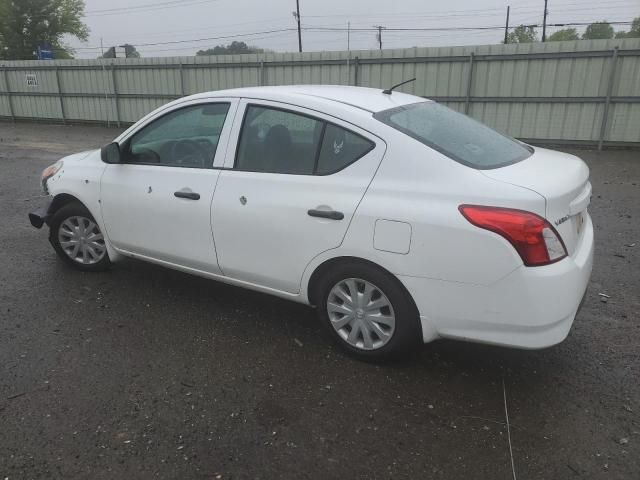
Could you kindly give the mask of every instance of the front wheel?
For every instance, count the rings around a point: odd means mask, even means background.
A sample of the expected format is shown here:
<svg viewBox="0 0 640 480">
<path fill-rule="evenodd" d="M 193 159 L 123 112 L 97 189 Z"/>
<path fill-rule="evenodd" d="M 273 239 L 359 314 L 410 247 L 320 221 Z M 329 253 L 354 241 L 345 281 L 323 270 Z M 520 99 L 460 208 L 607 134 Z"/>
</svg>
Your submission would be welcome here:
<svg viewBox="0 0 640 480">
<path fill-rule="evenodd" d="M 50 222 L 49 240 L 59 257 L 68 264 L 82 271 L 101 271 L 107 269 L 111 263 L 106 248 L 104 236 L 92 215 L 82 204 L 74 202 L 64 205 L 54 214 Z"/>
<path fill-rule="evenodd" d="M 350 262 L 334 267 L 323 275 L 319 281 L 318 296 L 316 300 L 318 315 L 333 337 L 342 348 L 360 358 L 372 360 L 398 356 L 409 352 L 421 343 L 421 330 L 417 310 L 411 298 L 398 280 L 390 274 L 372 265 L 355 262 Z"/>
</svg>

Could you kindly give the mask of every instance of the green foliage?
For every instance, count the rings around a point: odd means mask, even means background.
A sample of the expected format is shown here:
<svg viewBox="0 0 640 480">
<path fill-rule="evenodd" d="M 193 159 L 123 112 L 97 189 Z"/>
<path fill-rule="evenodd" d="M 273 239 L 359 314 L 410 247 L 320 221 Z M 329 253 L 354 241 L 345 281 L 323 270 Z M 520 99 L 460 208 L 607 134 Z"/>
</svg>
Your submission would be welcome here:
<svg viewBox="0 0 640 480">
<path fill-rule="evenodd" d="M 632 22 L 631 29 L 627 34 L 627 38 L 640 38 L 640 17 L 636 17 Z"/>
<path fill-rule="evenodd" d="M 520 25 L 514 28 L 513 31 L 508 34 L 506 43 L 530 43 L 538 41 L 537 33 L 534 27 L 525 25 Z"/>
<path fill-rule="evenodd" d="M 568 28 L 566 29 L 558 30 L 548 37 L 546 41 L 564 41 L 579 40 L 580 38 L 576 29 L 574 28 Z"/>
<path fill-rule="evenodd" d="M 636 17 L 632 22 L 631 29 L 627 32 L 623 31 L 619 31 L 615 33 L 615 38 L 640 38 L 640 17 Z"/>
<path fill-rule="evenodd" d="M 610 39 L 614 38 L 614 30 L 612 26 L 606 21 L 596 22 L 589 24 L 582 36 L 582 39 Z"/>
<path fill-rule="evenodd" d="M 141 56 L 137 50 L 135 46 L 128 44 L 124 44 L 125 52 L 126 58 L 140 58 Z M 110 47 L 100 58 L 115 58 L 116 54 L 115 53 L 115 47 Z"/>
<path fill-rule="evenodd" d="M 62 43 L 62 36 L 67 35 L 74 36 L 81 40 L 87 40 L 89 32 L 88 27 L 82 22 L 81 18 L 84 12 L 84 0 L 0 0 L 0 59 L 13 60 L 32 59 L 37 58 L 36 51 L 38 45 L 50 44 L 54 50 L 55 58 L 72 58 L 73 51 Z"/>
<path fill-rule="evenodd" d="M 206 55 L 225 55 L 240 54 L 263 53 L 265 52 L 265 50 L 257 47 L 248 45 L 244 42 L 233 41 L 233 42 L 227 45 L 219 45 L 213 48 L 214 49 L 200 50 L 195 54 L 199 56 Z"/>
</svg>

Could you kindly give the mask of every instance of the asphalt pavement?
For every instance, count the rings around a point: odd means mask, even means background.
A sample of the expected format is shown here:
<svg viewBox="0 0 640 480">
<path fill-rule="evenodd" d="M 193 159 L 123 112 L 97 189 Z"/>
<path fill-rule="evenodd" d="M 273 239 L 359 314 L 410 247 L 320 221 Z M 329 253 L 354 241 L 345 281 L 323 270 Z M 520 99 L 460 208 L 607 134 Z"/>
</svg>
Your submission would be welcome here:
<svg viewBox="0 0 640 480">
<path fill-rule="evenodd" d="M 311 308 L 130 259 L 101 274 L 79 273 L 61 263 L 48 243 L 46 231 L 31 228 L 26 214 L 40 202 L 39 172 L 62 156 L 109 142 L 119 131 L 98 127 L 0 123 L 0 479 L 78 478 L 105 479 L 246 479 L 512 479 L 512 461 L 518 479 L 639 479 L 640 470 L 640 151 L 572 150 L 590 165 L 594 194 L 590 210 L 597 230 L 595 267 L 584 306 L 565 343 L 540 351 L 524 351 L 450 341 L 430 343 L 410 358 L 385 366 L 354 361 L 327 342 Z M 511 456 L 505 414 L 505 395 L 510 426 Z"/>
</svg>

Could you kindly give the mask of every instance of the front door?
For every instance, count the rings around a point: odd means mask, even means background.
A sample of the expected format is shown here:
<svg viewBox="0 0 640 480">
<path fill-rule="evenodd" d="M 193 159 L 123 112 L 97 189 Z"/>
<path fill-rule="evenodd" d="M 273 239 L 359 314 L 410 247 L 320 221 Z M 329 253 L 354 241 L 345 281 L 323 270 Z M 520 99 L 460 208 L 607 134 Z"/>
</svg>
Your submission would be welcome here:
<svg viewBox="0 0 640 480">
<path fill-rule="evenodd" d="M 121 144 L 123 163 L 108 165 L 101 179 L 101 205 L 106 232 L 113 245 L 120 251 L 211 273 L 219 273 L 210 220 L 210 209 L 220 170 L 214 169 L 215 159 L 222 163 L 237 101 L 217 101 L 213 103 L 197 103 L 175 109 L 148 123 Z"/>
<path fill-rule="evenodd" d="M 340 245 L 353 215 L 384 154 L 385 144 L 380 139 L 336 119 L 303 109 L 271 102 L 242 100 L 240 107 L 231 137 L 239 139 L 235 149 L 231 141 L 224 171 L 220 174 L 212 208 L 212 222 L 219 264 L 224 274 L 236 279 L 291 293 L 298 293 L 305 266 L 317 255 Z"/>
</svg>

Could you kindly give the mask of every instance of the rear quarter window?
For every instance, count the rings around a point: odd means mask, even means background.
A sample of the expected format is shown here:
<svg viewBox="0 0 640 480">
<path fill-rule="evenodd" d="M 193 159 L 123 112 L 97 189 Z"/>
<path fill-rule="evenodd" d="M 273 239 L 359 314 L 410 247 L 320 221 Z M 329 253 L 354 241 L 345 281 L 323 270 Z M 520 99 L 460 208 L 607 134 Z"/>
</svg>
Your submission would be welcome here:
<svg viewBox="0 0 640 480">
<path fill-rule="evenodd" d="M 379 112 L 373 115 L 376 119 L 398 130 L 460 163 L 476 169 L 488 169 L 497 168 L 515 163 L 525 159 L 533 153 L 530 147 L 508 136 L 501 134 L 477 121 L 437 103 L 428 101 L 403 106 Z"/>
<path fill-rule="evenodd" d="M 375 147 L 374 143 L 359 135 L 332 124 L 327 124 L 324 132 L 323 139 L 317 163 L 316 173 L 322 175 L 327 175 L 341 170 L 364 156 Z"/>
</svg>

